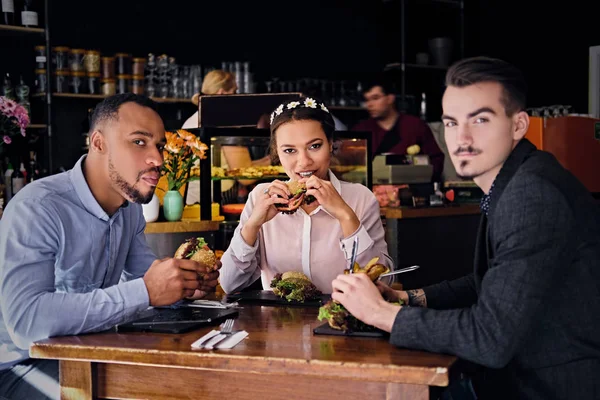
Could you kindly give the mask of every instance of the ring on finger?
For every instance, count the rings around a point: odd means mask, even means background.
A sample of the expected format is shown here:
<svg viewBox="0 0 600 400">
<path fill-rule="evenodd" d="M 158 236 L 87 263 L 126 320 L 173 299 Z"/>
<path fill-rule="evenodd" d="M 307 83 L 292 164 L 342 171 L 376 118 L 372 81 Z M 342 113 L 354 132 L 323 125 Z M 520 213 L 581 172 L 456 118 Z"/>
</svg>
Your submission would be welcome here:
<svg viewBox="0 0 600 400">
<path fill-rule="evenodd" d="M 268 194 L 269 192 L 269 187 L 268 187 L 263 190 L 263 194 Z"/>
</svg>

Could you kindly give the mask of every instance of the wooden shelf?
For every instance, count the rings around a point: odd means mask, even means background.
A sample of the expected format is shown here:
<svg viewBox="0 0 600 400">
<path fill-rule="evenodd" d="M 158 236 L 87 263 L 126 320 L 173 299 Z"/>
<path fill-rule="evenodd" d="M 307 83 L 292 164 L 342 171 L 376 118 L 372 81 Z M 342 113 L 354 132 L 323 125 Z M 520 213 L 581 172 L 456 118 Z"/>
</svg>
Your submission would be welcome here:
<svg viewBox="0 0 600 400">
<path fill-rule="evenodd" d="M 47 124 L 29 124 L 27 127 L 27 129 L 43 129 L 47 128 Z"/>
<path fill-rule="evenodd" d="M 328 108 L 332 110 L 353 111 L 367 111 L 366 108 L 365 108 L 358 106 L 329 106 Z"/>
<path fill-rule="evenodd" d="M 449 67 L 442 66 L 430 65 L 407 63 L 389 63 L 384 68 L 385 71 L 394 70 L 398 69 L 403 70 L 410 68 L 415 69 L 422 69 L 431 70 L 446 71 Z"/>
<path fill-rule="evenodd" d="M 480 214 L 480 208 L 479 204 L 461 204 L 456 206 L 438 207 L 412 208 L 410 207 L 385 207 L 381 208 L 381 215 L 389 219 L 425 218 L 432 217 L 439 217 L 450 216 Z"/>
<path fill-rule="evenodd" d="M 46 31 L 42 28 L 33 28 L 17 26 L 0 24 L 0 31 L 8 31 L 20 33 L 33 33 L 42 34 Z"/>
<path fill-rule="evenodd" d="M 188 103 L 193 104 L 190 99 L 178 98 L 160 98 L 152 97 L 150 98 L 156 102 L 163 103 Z"/>
<path fill-rule="evenodd" d="M 99 99 L 99 100 L 107 98 L 109 96 L 98 94 L 99 95 L 91 94 L 85 94 L 63 93 L 53 93 L 53 97 L 69 98 L 90 99 Z M 176 98 L 161 98 L 151 97 L 152 100 L 159 103 L 188 103 L 192 104 L 190 99 Z M 36 93 L 31 97 L 44 97 L 47 95 L 44 93 Z"/>
<path fill-rule="evenodd" d="M 455 7 L 461 6 L 462 2 L 461 0 L 429 0 L 435 3 L 448 4 L 448 5 L 457 6 Z"/>
<path fill-rule="evenodd" d="M 220 221 L 192 220 L 181 220 L 183 221 L 169 222 L 157 222 L 147 223 L 145 231 L 146 234 L 153 233 L 172 233 L 199 232 L 218 231 Z"/>
</svg>

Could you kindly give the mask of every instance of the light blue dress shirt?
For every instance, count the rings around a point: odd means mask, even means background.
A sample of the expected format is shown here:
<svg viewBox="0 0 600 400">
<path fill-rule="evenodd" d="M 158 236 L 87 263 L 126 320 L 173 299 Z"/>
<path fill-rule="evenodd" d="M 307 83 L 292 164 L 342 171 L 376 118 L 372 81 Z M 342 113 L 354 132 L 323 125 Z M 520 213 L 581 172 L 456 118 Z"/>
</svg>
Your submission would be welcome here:
<svg viewBox="0 0 600 400">
<path fill-rule="evenodd" d="M 149 296 L 142 277 L 156 257 L 146 242 L 144 234 L 145 224 L 141 206 L 128 202 L 111 217 L 104 211 L 93 196 L 83 174 L 84 154 L 72 170 L 45 178 L 27 185 L 10 201 L 0 222 L 0 371 L 28 357 L 28 347 L 35 341 L 53 336 L 70 335 L 106 330 L 133 317 L 138 312 L 149 307 Z"/>
</svg>

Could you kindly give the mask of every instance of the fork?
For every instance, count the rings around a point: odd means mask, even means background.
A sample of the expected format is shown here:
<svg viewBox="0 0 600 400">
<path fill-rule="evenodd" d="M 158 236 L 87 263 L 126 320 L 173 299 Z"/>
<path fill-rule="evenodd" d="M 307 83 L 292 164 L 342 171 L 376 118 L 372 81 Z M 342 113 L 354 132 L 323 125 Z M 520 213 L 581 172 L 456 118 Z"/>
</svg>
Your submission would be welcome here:
<svg viewBox="0 0 600 400">
<path fill-rule="evenodd" d="M 356 260 L 357 253 L 358 247 L 358 236 L 356 236 L 353 241 L 353 244 L 351 256 L 349 269 L 349 273 L 352 274 L 354 271 L 354 264 Z"/>
<path fill-rule="evenodd" d="M 235 320 L 233 319 L 227 319 L 223 325 L 221 330 L 220 331 L 219 335 L 223 336 L 221 337 L 214 343 L 209 347 L 206 347 L 205 344 L 209 341 L 214 338 L 214 336 L 210 338 L 201 344 L 200 346 L 208 349 L 212 349 L 216 347 L 216 345 L 220 343 L 224 340 L 228 338 L 233 332 L 233 327 Z"/>
</svg>

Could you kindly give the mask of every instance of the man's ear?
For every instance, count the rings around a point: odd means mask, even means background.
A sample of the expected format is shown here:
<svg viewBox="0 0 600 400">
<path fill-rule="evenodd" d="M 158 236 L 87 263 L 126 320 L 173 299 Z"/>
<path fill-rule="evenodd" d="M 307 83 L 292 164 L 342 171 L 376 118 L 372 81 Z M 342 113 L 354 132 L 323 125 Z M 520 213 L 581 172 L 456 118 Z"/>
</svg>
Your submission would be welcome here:
<svg viewBox="0 0 600 400">
<path fill-rule="evenodd" d="M 91 150 L 98 153 L 103 154 L 107 151 L 107 146 L 106 139 L 102 132 L 98 130 L 94 130 L 91 135 L 90 138 L 90 150 Z"/>
<path fill-rule="evenodd" d="M 520 111 L 513 116 L 513 140 L 518 141 L 524 137 L 528 130 L 530 121 L 529 116 L 526 111 Z"/>
<path fill-rule="evenodd" d="M 396 95 L 392 93 L 391 93 L 387 95 L 388 103 L 389 104 L 394 105 L 396 101 Z"/>
</svg>

